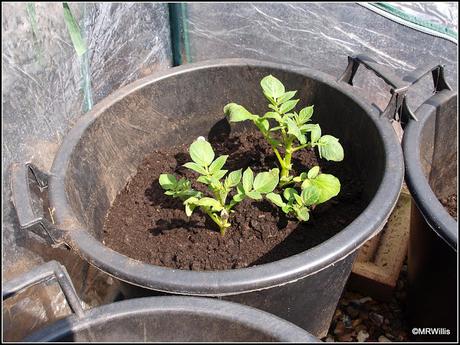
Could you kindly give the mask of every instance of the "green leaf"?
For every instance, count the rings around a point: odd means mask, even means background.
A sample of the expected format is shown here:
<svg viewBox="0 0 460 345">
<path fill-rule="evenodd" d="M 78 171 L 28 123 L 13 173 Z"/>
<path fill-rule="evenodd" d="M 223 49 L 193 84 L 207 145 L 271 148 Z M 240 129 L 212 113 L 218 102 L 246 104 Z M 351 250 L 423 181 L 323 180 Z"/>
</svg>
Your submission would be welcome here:
<svg viewBox="0 0 460 345">
<path fill-rule="evenodd" d="M 303 108 L 299 113 L 299 122 L 302 124 L 307 122 L 308 121 L 309 121 L 313 114 L 314 106 L 312 106 L 314 105 Z"/>
<path fill-rule="evenodd" d="M 271 146 L 275 147 L 279 147 L 281 144 L 281 142 L 273 138 L 269 137 L 267 137 L 267 140 Z"/>
<path fill-rule="evenodd" d="M 270 75 L 263 78 L 260 83 L 265 95 L 274 98 L 272 99 L 276 99 L 283 96 L 285 92 L 285 88 L 283 84 L 278 79 L 271 75 Z"/>
<path fill-rule="evenodd" d="M 284 204 L 286 205 L 282 206 L 282 211 L 287 214 L 291 211 L 292 211 L 292 207 L 290 205 Z"/>
<path fill-rule="evenodd" d="M 224 108 L 224 113 L 228 116 L 230 117 L 230 121 L 233 122 L 239 122 L 247 120 L 256 120 L 260 117 L 252 114 L 242 106 L 235 103 L 228 103 Z"/>
<path fill-rule="evenodd" d="M 298 139 L 301 144 L 305 144 L 306 143 L 306 139 L 304 135 L 301 132 L 299 128 L 295 122 L 290 118 L 285 118 L 285 123 L 287 124 L 288 128 L 288 134 L 292 134 L 293 135 Z"/>
<path fill-rule="evenodd" d="M 256 122 L 255 120 L 255 123 L 261 132 L 266 133 L 269 129 L 269 121 L 266 119 L 262 118 L 258 118 Z"/>
<path fill-rule="evenodd" d="M 189 163 L 185 163 L 183 166 L 187 168 L 197 172 L 203 175 L 206 175 L 207 173 L 207 171 L 200 165 L 196 163 L 192 162 L 187 162 Z"/>
<path fill-rule="evenodd" d="M 228 157 L 228 155 L 222 155 L 213 161 L 209 168 L 209 171 L 212 175 L 223 167 Z"/>
<path fill-rule="evenodd" d="M 289 92 L 285 92 L 278 100 L 278 103 L 281 104 L 286 102 L 292 98 L 294 97 L 297 92 L 298 91 L 287 91 Z"/>
<path fill-rule="evenodd" d="M 194 197 L 201 198 L 201 192 L 196 191 L 192 189 L 187 189 L 189 190 L 184 190 L 178 193 L 178 197 L 182 199 L 182 200 L 186 199 L 190 197 Z"/>
<path fill-rule="evenodd" d="M 296 100 L 290 100 L 284 103 L 280 106 L 279 112 L 282 114 L 284 114 L 293 109 L 299 101 L 298 99 Z"/>
<path fill-rule="evenodd" d="M 274 119 L 279 122 L 283 121 L 282 120 L 281 115 L 280 117 L 279 113 L 275 112 L 269 112 L 265 113 L 264 117 L 268 119 Z"/>
<path fill-rule="evenodd" d="M 282 207 L 284 207 L 286 204 L 282 199 L 281 195 L 274 193 L 268 193 L 266 196 L 266 198 L 272 202 L 277 206 Z"/>
<path fill-rule="evenodd" d="M 293 194 L 294 198 L 297 203 L 297 204 L 302 205 L 303 205 L 303 201 L 302 197 L 297 194 Z"/>
<path fill-rule="evenodd" d="M 194 210 L 194 209 L 198 206 L 192 203 L 185 203 L 185 211 L 187 216 L 190 217 L 192 214 Z"/>
<path fill-rule="evenodd" d="M 229 174 L 226 179 L 226 183 L 229 187 L 233 187 L 237 185 L 240 181 L 242 176 L 242 169 L 240 169 L 235 171 L 234 171 Z"/>
<path fill-rule="evenodd" d="M 319 174 L 320 168 L 319 166 L 315 166 L 311 168 L 308 172 L 307 176 L 309 179 L 313 179 Z"/>
<path fill-rule="evenodd" d="M 243 193 L 238 193 L 233 196 L 233 200 L 237 202 L 241 202 L 245 197 L 246 195 Z"/>
<path fill-rule="evenodd" d="M 344 152 L 343 148 L 339 142 L 339 140 L 333 136 L 329 135 L 324 135 L 318 140 L 319 145 L 318 149 L 319 151 L 320 157 L 330 161 L 342 161 L 344 158 Z"/>
<path fill-rule="evenodd" d="M 197 179 L 198 182 L 206 184 L 210 184 L 212 182 L 210 177 L 206 176 L 199 176 Z"/>
<path fill-rule="evenodd" d="M 296 215 L 299 220 L 304 221 L 308 221 L 309 219 L 309 212 L 308 208 L 304 207 L 300 208 L 301 209 L 296 210 Z"/>
<path fill-rule="evenodd" d="M 298 196 L 298 192 L 293 188 L 286 188 L 283 193 L 284 198 L 287 200 L 294 200 L 294 195 L 297 194 Z"/>
<path fill-rule="evenodd" d="M 241 182 L 236 186 L 237 192 L 237 193 L 241 194 L 245 194 L 245 189 L 244 191 L 243 183 Z"/>
<path fill-rule="evenodd" d="M 204 167 L 208 167 L 212 162 L 214 160 L 215 154 L 209 142 L 208 142 L 202 137 L 200 137 L 191 144 L 189 151 L 191 157 L 194 162 Z"/>
<path fill-rule="evenodd" d="M 279 180 L 279 169 L 275 168 L 276 169 L 272 169 L 268 172 L 264 172 L 257 174 L 257 175 L 254 180 L 253 185 L 254 190 L 261 193 L 267 193 L 271 192 L 275 189 L 278 184 Z"/>
<path fill-rule="evenodd" d="M 219 170 L 215 172 L 211 177 L 211 178 L 216 180 L 216 182 L 225 176 L 225 174 L 229 171 L 227 170 Z"/>
<path fill-rule="evenodd" d="M 316 178 L 304 181 L 308 181 L 319 190 L 320 196 L 317 203 L 319 204 L 324 202 L 338 195 L 341 187 L 340 182 L 336 177 L 330 174 L 319 174 Z M 307 183 L 305 187 L 307 187 Z"/>
<path fill-rule="evenodd" d="M 78 56 L 82 56 L 86 52 L 87 48 L 85 42 L 82 37 L 80 29 L 77 22 L 74 17 L 67 2 L 63 2 L 64 14 L 64 19 L 75 50 Z"/>
<path fill-rule="evenodd" d="M 305 124 L 300 127 L 302 132 L 304 133 L 309 132 L 311 132 L 311 142 L 314 143 L 320 139 L 321 135 L 321 129 L 319 125 L 317 124 Z"/>
<path fill-rule="evenodd" d="M 311 132 L 311 140 L 312 142 L 316 142 L 320 139 L 321 135 L 321 128 L 317 123 L 313 128 Z"/>
<path fill-rule="evenodd" d="M 252 170 L 249 167 L 244 171 L 242 179 L 244 192 L 249 192 L 252 188 L 254 179 L 254 175 Z"/>
<path fill-rule="evenodd" d="M 168 174 L 161 174 L 159 178 L 159 183 L 163 189 L 167 190 L 172 189 L 177 185 L 177 180 L 174 175 Z"/>
<path fill-rule="evenodd" d="M 222 210 L 223 208 L 219 201 L 218 201 L 215 199 L 208 197 L 204 197 L 200 199 L 199 200 L 197 203 L 199 206 L 208 207 L 212 208 L 213 210 L 218 211 Z"/>
<path fill-rule="evenodd" d="M 299 176 L 294 177 L 293 180 L 295 182 L 300 182 L 304 181 L 307 177 L 307 173 L 306 172 L 302 172 Z"/>
<path fill-rule="evenodd" d="M 255 200 L 258 200 L 262 199 L 262 194 L 260 192 L 256 191 L 249 191 L 251 192 L 246 192 L 246 195 L 251 198 Z"/>
<path fill-rule="evenodd" d="M 306 206 L 314 205 L 314 204 L 318 203 L 318 202 L 320 198 L 320 190 L 314 185 L 310 185 L 303 189 L 301 195 L 303 202 Z"/>
<path fill-rule="evenodd" d="M 199 199 L 196 197 L 191 197 L 187 199 L 183 202 L 185 206 L 185 204 L 188 204 L 197 206 L 200 199 Z"/>
</svg>

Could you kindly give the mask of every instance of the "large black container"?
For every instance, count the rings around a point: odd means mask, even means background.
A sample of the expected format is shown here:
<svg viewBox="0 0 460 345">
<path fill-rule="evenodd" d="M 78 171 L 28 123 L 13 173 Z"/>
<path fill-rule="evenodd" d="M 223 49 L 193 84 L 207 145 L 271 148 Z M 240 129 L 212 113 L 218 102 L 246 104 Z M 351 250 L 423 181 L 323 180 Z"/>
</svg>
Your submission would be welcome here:
<svg viewBox="0 0 460 345">
<path fill-rule="evenodd" d="M 13 197 L 19 220 L 23 228 L 30 228 L 55 245 L 65 243 L 93 265 L 119 279 L 143 288 L 174 294 L 220 297 L 265 310 L 299 325 L 316 336 L 325 336 L 343 288 L 350 273 L 357 249 L 370 238 L 381 230 L 396 202 L 402 185 L 404 168 L 401 148 L 397 137 L 387 116 L 382 116 L 371 106 L 363 102 L 351 83 L 360 60 L 350 59 L 350 64 L 339 82 L 322 73 L 301 67 L 242 59 L 228 59 L 186 65 L 141 79 L 119 90 L 98 104 L 78 122 L 65 138 L 56 156 L 50 174 L 43 173 L 31 164 L 13 166 Z M 142 159 L 154 149 L 178 143 L 191 143 L 197 136 L 204 135 L 223 117 L 223 106 L 231 101 L 246 105 L 256 113 L 267 106 L 260 94 L 259 81 L 269 73 L 284 81 L 289 90 L 299 90 L 298 95 L 305 103 L 315 105 L 316 120 L 324 131 L 339 138 L 346 152 L 345 164 L 352 167 L 365 183 L 362 196 L 369 205 L 356 219 L 335 236 L 309 250 L 275 262 L 247 268 L 221 271 L 183 271 L 145 264 L 118 253 L 103 245 L 101 241 L 104 218 L 117 194 L 134 174 Z M 32 170 L 35 178 L 44 189 L 49 184 L 49 201 L 55 224 L 34 213 L 26 181 L 28 170 Z M 398 105 L 394 96 L 383 115 L 391 115 Z"/>
<path fill-rule="evenodd" d="M 144 297 L 117 302 L 87 311 L 83 317 L 72 316 L 62 320 L 28 337 L 24 341 L 53 341 L 98 342 L 247 342 L 319 342 L 319 340 L 297 326 L 263 311 L 231 302 L 221 301 L 214 299 L 194 297 L 170 297 Z"/>
<path fill-rule="evenodd" d="M 457 93 L 446 89 L 437 93 L 419 107 L 416 113 L 418 121 L 409 121 L 406 127 L 403 140 L 406 168 L 406 180 L 414 201 L 412 210 L 409 247 L 408 253 L 409 303 L 411 323 L 414 328 L 439 328 L 438 334 L 419 334 L 416 339 L 426 341 L 452 341 L 457 339 L 458 315 L 457 268 L 458 260 L 457 255 L 458 223 L 445 209 L 438 199 L 457 192 L 457 124 L 458 118 Z"/>
<path fill-rule="evenodd" d="M 234 342 L 238 341 L 251 342 L 275 341 L 280 342 L 315 342 L 319 340 L 297 326 L 263 311 L 234 303 L 207 298 L 187 297 L 148 297 L 117 302 L 88 310 L 83 310 L 65 268 L 55 261 L 51 261 L 5 284 L 2 294 L 5 299 L 32 285 L 55 278 L 60 285 L 74 314 L 38 331 L 26 337 L 25 341 L 42 342 L 46 341 L 61 342 L 67 341 L 80 342 L 190 342 Z"/>
</svg>

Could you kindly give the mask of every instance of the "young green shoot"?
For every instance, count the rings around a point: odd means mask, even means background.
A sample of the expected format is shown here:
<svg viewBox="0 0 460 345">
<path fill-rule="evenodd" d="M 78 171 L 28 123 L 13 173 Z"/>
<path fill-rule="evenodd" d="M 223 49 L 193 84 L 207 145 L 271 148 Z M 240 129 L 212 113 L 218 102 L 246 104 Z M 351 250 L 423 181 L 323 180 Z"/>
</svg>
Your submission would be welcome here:
<svg viewBox="0 0 460 345">
<path fill-rule="evenodd" d="M 282 195 L 273 192 L 266 195 L 266 198 L 276 205 L 281 208 L 284 213 L 294 215 L 299 221 L 308 221 L 310 211 L 317 205 L 327 201 L 338 194 L 341 187 L 340 182 L 334 175 L 320 173 L 320 169 L 319 166 L 315 166 L 309 170 L 309 171 L 293 178 L 293 182 L 301 182 L 301 190 L 300 194 L 295 188 L 285 188 Z"/>
<path fill-rule="evenodd" d="M 250 112 L 241 105 L 234 103 L 227 104 L 224 108 L 224 112 L 229 118 L 231 122 L 237 122 L 249 120 L 253 122 L 257 127 L 271 146 L 278 160 L 281 169 L 280 182 L 281 187 L 292 182 L 294 177 L 289 174 L 292 168 L 292 157 L 295 152 L 305 148 L 311 148 L 316 147 L 320 157 L 330 161 L 342 161 L 344 158 L 344 151 L 338 139 L 331 135 L 322 135 L 319 124 L 310 123 L 313 114 L 314 106 L 312 105 L 301 109 L 298 113 L 294 110 L 300 99 L 292 99 L 296 95 L 297 91 L 285 91 L 285 87 L 278 79 L 271 75 L 263 78 L 260 83 L 264 95 L 269 102 L 268 107 L 271 109 L 262 116 L 257 115 Z M 274 122 L 269 120 L 274 120 L 275 126 L 271 126 Z"/>
<path fill-rule="evenodd" d="M 211 145 L 202 137 L 200 137 L 191 144 L 189 151 L 192 161 L 184 164 L 185 167 L 194 171 L 200 175 L 195 181 L 207 185 L 210 195 L 206 195 L 193 189 L 191 182 L 184 178 L 177 180 L 175 176 L 170 174 L 162 174 L 159 179 L 160 186 L 166 190 L 165 194 L 182 200 L 185 206 L 185 213 L 190 217 L 195 209 L 199 208 L 211 218 L 219 227 L 222 236 L 226 231 L 231 225 L 229 219 L 230 213 L 235 211 L 232 208 L 247 197 L 257 200 L 262 199 L 263 195 L 272 192 L 279 183 L 279 169 L 275 168 L 267 172 L 258 173 L 255 177 L 253 171 L 248 167 L 243 173 L 241 169 L 230 172 L 223 168 L 229 155 L 222 155 L 215 159 L 215 154 Z M 231 192 L 233 198 L 227 200 Z"/>
</svg>

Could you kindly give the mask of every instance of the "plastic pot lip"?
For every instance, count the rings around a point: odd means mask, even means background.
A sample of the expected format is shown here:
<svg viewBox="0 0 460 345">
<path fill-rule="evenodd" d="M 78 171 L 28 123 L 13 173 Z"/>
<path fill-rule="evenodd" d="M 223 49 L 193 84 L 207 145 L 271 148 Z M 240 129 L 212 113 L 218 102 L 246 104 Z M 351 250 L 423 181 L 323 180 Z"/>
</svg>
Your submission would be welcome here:
<svg viewBox="0 0 460 345">
<path fill-rule="evenodd" d="M 374 110 L 355 95 L 356 91 L 351 85 L 336 81 L 329 75 L 304 67 L 247 59 L 222 59 L 204 61 L 172 68 L 166 71 L 143 78 L 115 92 L 96 105 L 90 112 L 83 116 L 65 137 L 56 156 L 52 166 L 49 191 L 51 204 L 55 209 L 55 216 L 58 226 L 66 230 L 66 242 L 90 263 L 114 277 L 132 284 L 160 291 L 194 295 L 220 296 L 260 290 L 293 282 L 326 268 L 350 255 L 366 241 L 380 231 L 397 201 L 403 181 L 404 166 L 401 146 L 389 121 L 380 117 Z M 333 88 L 337 89 L 358 104 L 368 115 L 381 137 L 385 153 L 385 169 L 381 183 L 374 197 L 364 211 L 350 224 L 337 234 L 326 241 L 308 250 L 281 260 L 257 266 L 232 270 L 212 271 L 186 271 L 151 265 L 132 259 L 105 246 L 86 231 L 74 215 L 66 197 L 64 180 L 73 149 L 88 126 L 108 107 L 129 94 L 151 83 L 173 76 L 193 71 L 229 66 L 267 67 L 299 74 L 326 84 Z"/>
<path fill-rule="evenodd" d="M 416 112 L 417 121 L 410 120 L 405 129 L 402 143 L 405 161 L 406 179 L 410 192 L 420 212 L 427 223 L 446 243 L 456 251 L 458 238 L 458 226 L 457 222 L 447 211 L 436 196 L 424 174 L 420 158 L 420 145 L 422 129 L 431 116 L 436 116 L 436 105 L 457 96 L 457 92 L 449 90 L 443 90 L 433 96 L 419 107 Z"/>
<path fill-rule="evenodd" d="M 207 316 L 213 319 L 223 319 L 231 323 L 240 323 L 262 332 L 282 342 L 319 342 L 319 339 L 301 328 L 287 321 L 267 312 L 251 307 L 232 302 L 200 297 L 188 297 L 164 296 L 162 297 L 146 297 L 121 301 L 101 306 L 88 310 L 82 318 L 78 318 L 75 314 L 59 321 L 29 336 L 28 341 L 54 341 L 72 333 L 83 330 L 93 325 L 98 325 L 108 323 L 112 320 L 122 317 L 139 316 L 139 315 L 175 312 L 180 313 L 190 313 L 196 315 Z"/>
</svg>

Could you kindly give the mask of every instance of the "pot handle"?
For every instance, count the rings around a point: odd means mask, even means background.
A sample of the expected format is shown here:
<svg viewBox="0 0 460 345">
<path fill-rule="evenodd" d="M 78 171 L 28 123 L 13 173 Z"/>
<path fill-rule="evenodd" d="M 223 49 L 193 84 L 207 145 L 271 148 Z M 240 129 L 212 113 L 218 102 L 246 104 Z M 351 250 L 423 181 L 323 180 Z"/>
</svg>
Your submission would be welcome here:
<svg viewBox="0 0 460 345">
<path fill-rule="evenodd" d="M 400 78 L 388 69 L 378 63 L 373 59 L 368 56 L 363 54 L 348 57 L 348 65 L 345 71 L 338 79 L 339 82 L 346 82 L 353 86 L 353 79 L 360 64 L 372 71 L 379 77 L 385 81 L 391 88 L 390 92 L 392 96 L 387 106 L 380 116 L 390 119 L 400 121 L 403 125 L 412 119 L 417 120 L 416 116 L 409 108 L 407 104 L 406 93 L 410 87 L 431 72 L 432 74 L 435 91 L 439 91 L 447 89 L 452 90 L 445 78 L 443 65 L 437 65 L 433 67 L 429 66 L 420 67 Z"/>
<path fill-rule="evenodd" d="M 38 284 L 43 283 L 52 279 L 56 279 L 65 297 L 68 304 L 74 313 L 80 318 L 84 316 L 84 311 L 80 300 L 76 292 L 69 275 L 65 267 L 56 261 L 53 260 L 39 266 L 3 284 L 2 295 L 2 301 L 12 297 L 23 290 Z"/>
<path fill-rule="evenodd" d="M 21 229 L 28 230 L 33 232 L 46 240 L 46 242 L 54 247 L 58 246 L 64 243 L 63 238 L 64 231 L 59 229 L 42 214 L 38 215 L 34 212 L 29 183 L 29 173 L 33 174 L 33 181 L 41 191 L 47 189 L 48 183 L 49 175 L 36 167 L 36 166 L 29 162 L 24 164 L 14 163 L 11 168 L 11 182 L 12 200 Z"/>
</svg>

